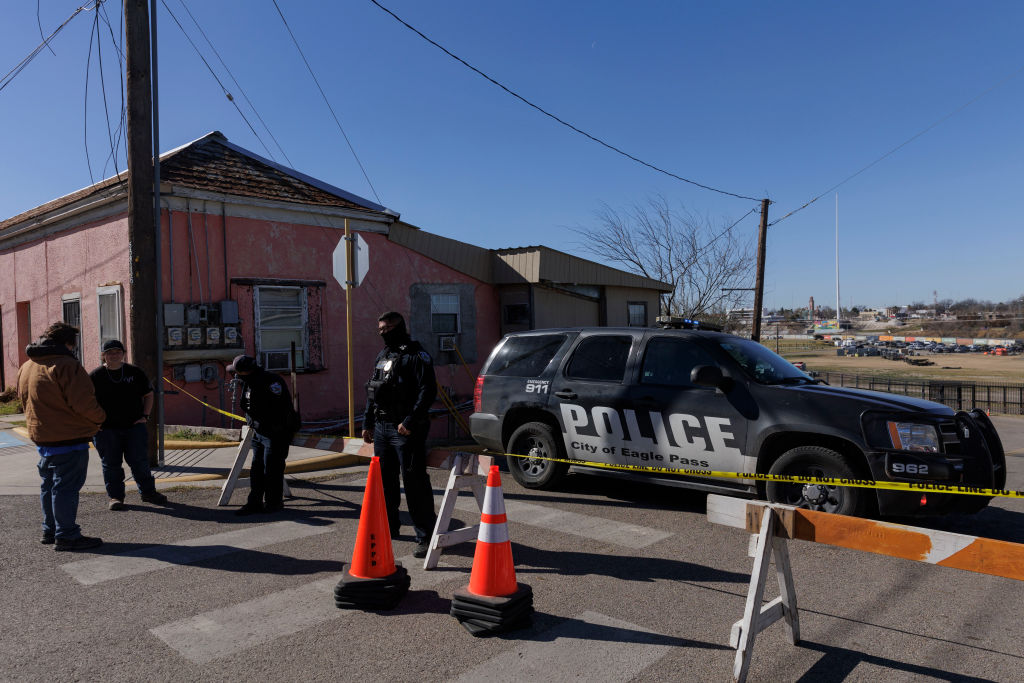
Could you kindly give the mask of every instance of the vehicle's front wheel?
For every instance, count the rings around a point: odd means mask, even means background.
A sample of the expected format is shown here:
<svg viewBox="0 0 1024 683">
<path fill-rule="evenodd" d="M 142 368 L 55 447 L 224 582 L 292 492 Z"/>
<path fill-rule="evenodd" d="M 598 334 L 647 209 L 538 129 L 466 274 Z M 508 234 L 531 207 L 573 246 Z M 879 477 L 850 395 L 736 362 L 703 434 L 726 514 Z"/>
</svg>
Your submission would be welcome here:
<svg viewBox="0 0 1024 683">
<path fill-rule="evenodd" d="M 863 515 L 867 501 L 865 489 L 812 483 L 803 484 L 780 482 L 768 482 L 766 488 L 767 500 L 801 508 L 847 515 Z M 818 446 L 800 446 L 785 452 L 770 468 L 769 473 L 792 476 L 806 476 L 853 479 L 858 478 L 853 467 L 842 454 L 831 449 Z"/>
<path fill-rule="evenodd" d="M 518 454 L 532 457 L 507 457 L 509 470 L 516 481 L 526 488 L 539 489 L 552 488 L 565 474 L 568 468 L 566 463 L 553 462 L 547 458 L 561 458 L 554 430 L 547 424 L 540 422 L 530 422 L 524 424 L 514 431 L 509 440 L 507 451 L 511 454 Z"/>
</svg>

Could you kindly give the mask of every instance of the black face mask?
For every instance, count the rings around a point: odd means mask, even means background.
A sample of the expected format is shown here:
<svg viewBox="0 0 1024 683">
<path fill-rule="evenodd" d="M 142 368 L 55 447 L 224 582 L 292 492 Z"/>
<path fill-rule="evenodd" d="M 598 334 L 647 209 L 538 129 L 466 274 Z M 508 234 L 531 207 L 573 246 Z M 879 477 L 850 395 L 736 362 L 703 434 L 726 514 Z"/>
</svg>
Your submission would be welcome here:
<svg viewBox="0 0 1024 683">
<path fill-rule="evenodd" d="M 381 334 L 381 336 L 386 346 L 390 348 L 397 348 L 407 341 L 408 336 L 404 326 L 398 326 Z"/>
</svg>

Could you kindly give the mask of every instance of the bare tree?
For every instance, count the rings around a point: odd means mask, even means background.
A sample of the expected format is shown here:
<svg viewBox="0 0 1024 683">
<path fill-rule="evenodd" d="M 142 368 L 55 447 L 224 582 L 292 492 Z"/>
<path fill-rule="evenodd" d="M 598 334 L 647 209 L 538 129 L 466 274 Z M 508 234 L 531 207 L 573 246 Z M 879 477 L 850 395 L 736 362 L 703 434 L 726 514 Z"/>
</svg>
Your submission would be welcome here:
<svg viewBox="0 0 1024 683">
<path fill-rule="evenodd" d="M 751 236 L 740 237 L 732 220 L 716 226 L 708 217 L 699 215 L 682 206 L 677 210 L 671 207 L 666 199 L 660 194 L 621 212 L 606 205 L 596 212 L 597 226 L 590 228 L 578 227 L 573 230 L 584 238 L 581 249 L 602 261 L 633 273 L 670 284 L 674 288 L 662 300 L 662 313 L 695 317 L 724 317 L 727 309 L 739 306 L 750 294 L 740 291 L 723 291 L 724 288 L 743 288 L 752 286 L 754 262 Z"/>
</svg>

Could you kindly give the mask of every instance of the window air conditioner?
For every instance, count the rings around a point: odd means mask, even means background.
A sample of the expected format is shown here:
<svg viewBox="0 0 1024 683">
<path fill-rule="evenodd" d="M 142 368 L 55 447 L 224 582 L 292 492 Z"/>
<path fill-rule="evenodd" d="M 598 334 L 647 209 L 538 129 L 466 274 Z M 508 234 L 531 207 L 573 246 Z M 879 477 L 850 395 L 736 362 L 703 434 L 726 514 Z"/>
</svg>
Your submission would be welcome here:
<svg viewBox="0 0 1024 683">
<path fill-rule="evenodd" d="M 441 336 L 439 339 L 439 350 L 442 351 L 451 352 L 455 351 L 456 345 L 454 336 Z"/>
</svg>

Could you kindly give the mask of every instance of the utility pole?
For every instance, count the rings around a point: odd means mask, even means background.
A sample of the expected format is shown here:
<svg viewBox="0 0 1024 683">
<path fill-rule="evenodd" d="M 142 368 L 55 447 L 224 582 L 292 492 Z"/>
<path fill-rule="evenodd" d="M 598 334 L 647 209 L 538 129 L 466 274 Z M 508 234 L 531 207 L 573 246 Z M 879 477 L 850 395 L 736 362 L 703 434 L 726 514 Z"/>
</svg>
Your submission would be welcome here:
<svg viewBox="0 0 1024 683">
<path fill-rule="evenodd" d="M 752 340 L 760 342 L 761 316 L 761 311 L 763 303 L 763 295 L 765 260 L 768 208 L 771 201 L 767 198 L 762 200 L 757 255 L 757 264 L 754 305 L 752 328 Z"/>
<path fill-rule="evenodd" d="M 126 141 L 128 172 L 128 217 L 130 272 L 129 296 L 130 304 L 130 345 L 133 361 L 154 383 L 161 381 L 162 373 L 157 366 L 157 339 L 155 322 L 157 318 L 157 281 L 155 276 L 157 260 L 156 229 L 154 215 L 153 120 L 150 57 L 150 23 L 146 0 L 124 0 L 126 55 L 127 122 Z M 149 430 L 149 461 L 151 466 L 158 465 L 157 428 Z"/>
</svg>

